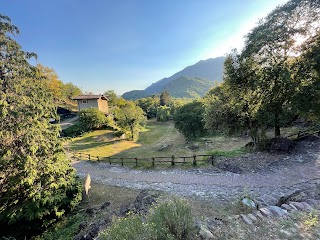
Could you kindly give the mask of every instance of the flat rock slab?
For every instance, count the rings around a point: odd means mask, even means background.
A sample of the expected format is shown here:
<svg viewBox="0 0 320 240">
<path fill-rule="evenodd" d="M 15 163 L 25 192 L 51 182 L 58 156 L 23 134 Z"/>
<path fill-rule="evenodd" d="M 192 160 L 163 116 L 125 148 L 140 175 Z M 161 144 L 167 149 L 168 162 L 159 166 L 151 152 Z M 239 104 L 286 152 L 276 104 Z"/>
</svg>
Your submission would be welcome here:
<svg viewBox="0 0 320 240">
<path fill-rule="evenodd" d="M 251 219 L 247 216 L 243 214 L 240 214 L 240 215 L 242 219 L 246 224 L 251 225 L 253 223 Z"/>
<path fill-rule="evenodd" d="M 305 206 L 300 202 L 291 202 L 289 203 L 293 205 L 299 210 L 304 211 L 305 210 Z"/>
<path fill-rule="evenodd" d="M 271 211 L 267 208 L 261 208 L 260 211 L 263 216 L 268 217 L 272 217 L 273 215 Z"/>
<path fill-rule="evenodd" d="M 302 203 L 307 211 L 312 211 L 313 208 L 307 203 L 306 202 L 302 202 Z"/>
<path fill-rule="evenodd" d="M 251 214 L 246 215 L 254 222 L 257 222 L 258 221 L 257 217 L 250 213 Z"/>
<path fill-rule="evenodd" d="M 289 205 L 294 211 L 298 211 L 298 208 L 296 206 L 291 203 L 289 203 Z"/>
<path fill-rule="evenodd" d="M 280 208 L 281 207 L 273 206 L 269 206 L 268 208 L 273 214 L 278 216 L 280 217 L 284 217 L 288 215 L 287 211 Z"/>
<path fill-rule="evenodd" d="M 292 211 L 293 209 L 290 205 L 286 204 L 282 204 L 281 207 L 283 209 L 284 209 L 288 211 Z"/>
<path fill-rule="evenodd" d="M 256 211 L 255 213 L 254 211 L 254 215 L 258 218 L 262 220 L 264 219 L 264 218 L 260 211 Z"/>
</svg>

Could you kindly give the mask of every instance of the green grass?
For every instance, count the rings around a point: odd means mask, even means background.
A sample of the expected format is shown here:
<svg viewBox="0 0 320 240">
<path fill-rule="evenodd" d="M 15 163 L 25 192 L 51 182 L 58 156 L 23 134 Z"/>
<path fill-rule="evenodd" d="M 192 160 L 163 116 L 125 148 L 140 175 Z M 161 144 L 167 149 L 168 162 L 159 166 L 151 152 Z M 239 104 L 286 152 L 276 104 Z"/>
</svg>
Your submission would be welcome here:
<svg viewBox="0 0 320 240">
<path fill-rule="evenodd" d="M 212 154 L 219 156 L 236 156 L 243 153 L 241 149 L 249 140 L 236 137 L 214 136 L 206 138 L 206 142 L 202 139 L 195 140 L 192 144 L 196 144 L 200 147 L 194 151 L 187 148 L 188 145 L 185 138 L 178 130 L 174 128 L 172 121 L 164 122 L 158 122 L 151 119 L 145 129 L 140 133 L 138 141 L 134 141 L 120 140 L 119 137 L 115 136 L 113 131 L 109 130 L 100 130 L 94 131 L 77 138 L 71 140 L 65 144 L 66 147 L 74 151 L 89 154 L 94 157 L 90 159 L 96 160 L 98 155 L 100 160 L 107 160 L 107 157 L 126 158 L 133 158 L 137 157 L 138 159 L 145 158 L 150 159 L 146 162 L 140 165 L 150 165 L 152 156 L 161 157 L 167 157 L 169 158 L 164 160 L 170 160 L 171 156 L 174 155 L 178 158 L 184 156 L 192 156 L 195 154 Z M 164 146 L 168 146 L 167 148 L 160 150 Z M 188 158 L 189 163 L 193 161 Z"/>
</svg>

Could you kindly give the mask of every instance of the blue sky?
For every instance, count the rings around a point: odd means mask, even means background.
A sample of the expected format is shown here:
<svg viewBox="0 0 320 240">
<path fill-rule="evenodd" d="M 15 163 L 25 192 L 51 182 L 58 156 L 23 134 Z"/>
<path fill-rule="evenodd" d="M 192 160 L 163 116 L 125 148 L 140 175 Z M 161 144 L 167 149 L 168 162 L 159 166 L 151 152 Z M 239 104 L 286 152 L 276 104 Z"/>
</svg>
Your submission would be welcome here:
<svg viewBox="0 0 320 240">
<path fill-rule="evenodd" d="M 9 16 L 14 24 L 20 29 L 20 35 L 15 38 L 24 50 L 36 52 L 38 56 L 38 63 L 52 68 L 56 71 L 63 82 L 71 82 L 78 86 L 84 91 L 90 91 L 96 93 L 102 93 L 108 90 L 114 90 L 119 94 L 135 89 L 143 89 L 164 77 L 168 77 L 187 66 L 208 58 L 222 56 L 234 48 L 241 48 L 243 41 L 243 36 L 254 26 L 258 19 L 264 17 L 277 6 L 286 2 L 286 0 L 120 0 L 56 0 L 52 1 L 40 0 L 0 0 L 0 13 Z"/>
</svg>

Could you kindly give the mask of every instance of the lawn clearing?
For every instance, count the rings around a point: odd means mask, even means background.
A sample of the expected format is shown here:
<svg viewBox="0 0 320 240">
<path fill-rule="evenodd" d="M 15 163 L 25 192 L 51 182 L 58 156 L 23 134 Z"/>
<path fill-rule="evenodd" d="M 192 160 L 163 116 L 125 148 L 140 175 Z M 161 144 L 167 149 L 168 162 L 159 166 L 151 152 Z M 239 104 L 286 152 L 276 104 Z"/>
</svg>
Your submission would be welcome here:
<svg viewBox="0 0 320 240">
<path fill-rule="evenodd" d="M 195 154 L 206 154 L 206 153 L 214 150 L 225 151 L 236 151 L 248 142 L 248 138 L 230 137 L 218 136 L 198 139 L 188 144 L 185 138 L 177 129 L 175 129 L 172 121 L 164 122 L 158 122 L 154 120 L 149 120 L 145 129 L 140 133 L 138 141 L 132 141 L 122 140 L 118 137 L 115 137 L 114 132 L 110 130 L 98 130 L 73 139 L 65 145 L 66 147 L 73 151 L 89 154 L 93 156 L 99 156 L 99 160 L 105 160 L 109 157 L 124 158 L 150 158 L 151 161 L 152 156 L 170 158 L 173 154 L 177 157 L 187 156 L 191 156 Z M 187 147 L 191 145 L 198 145 L 196 149 L 192 150 Z M 96 159 L 95 157 L 91 159 Z"/>
</svg>

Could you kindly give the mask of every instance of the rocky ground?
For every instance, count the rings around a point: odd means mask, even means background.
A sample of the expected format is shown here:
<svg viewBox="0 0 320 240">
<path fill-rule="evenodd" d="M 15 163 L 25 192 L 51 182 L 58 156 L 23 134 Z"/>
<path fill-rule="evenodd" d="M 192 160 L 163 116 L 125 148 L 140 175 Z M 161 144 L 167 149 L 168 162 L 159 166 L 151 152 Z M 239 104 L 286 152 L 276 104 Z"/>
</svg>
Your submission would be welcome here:
<svg viewBox="0 0 320 240">
<path fill-rule="evenodd" d="M 77 170 L 79 176 L 84 177 L 88 172 L 91 176 L 92 180 L 98 182 L 109 185 L 124 187 L 135 189 L 144 189 L 165 191 L 171 193 L 181 196 L 191 196 L 206 200 L 221 202 L 231 201 L 244 194 L 254 197 L 261 206 L 275 205 L 280 197 L 289 195 L 299 190 L 308 189 L 314 189 L 308 192 L 315 194 L 311 197 L 320 199 L 319 193 L 320 177 L 320 141 L 301 141 L 297 145 L 293 153 L 250 153 L 240 157 L 228 159 L 219 159 L 216 167 L 210 166 L 183 170 L 174 168 L 165 170 L 139 170 L 122 167 L 100 162 L 76 161 L 72 164 Z"/>
<path fill-rule="evenodd" d="M 112 216 L 123 216 L 129 211 L 141 214 L 145 213 L 158 196 L 158 191 L 208 202 L 230 206 L 244 197 L 254 200 L 256 206 L 252 209 L 246 209 L 224 219 L 214 216 L 196 222 L 200 239 L 318 239 L 320 235 L 320 227 L 313 227 L 319 224 L 320 192 L 320 141 L 308 140 L 299 142 L 291 153 L 269 153 L 263 152 L 251 153 L 238 157 L 226 159 L 222 158 L 216 159 L 214 167 L 210 165 L 203 167 L 184 169 L 175 168 L 158 170 L 140 170 L 117 166 L 101 162 L 77 161 L 73 163 L 80 177 L 85 177 L 88 172 L 93 181 L 110 186 L 125 187 L 129 189 L 142 190 L 135 200 L 130 204 L 122 206 L 115 212 L 110 204 L 115 205 L 107 201 L 103 205 L 85 210 L 95 220 L 90 223 L 84 222 L 75 239 L 93 239 L 97 237 L 100 231 L 111 225 Z M 157 193 L 150 195 L 150 191 Z M 244 207 L 237 204 L 237 208 Z M 101 214 L 105 217 L 97 217 Z"/>
</svg>

